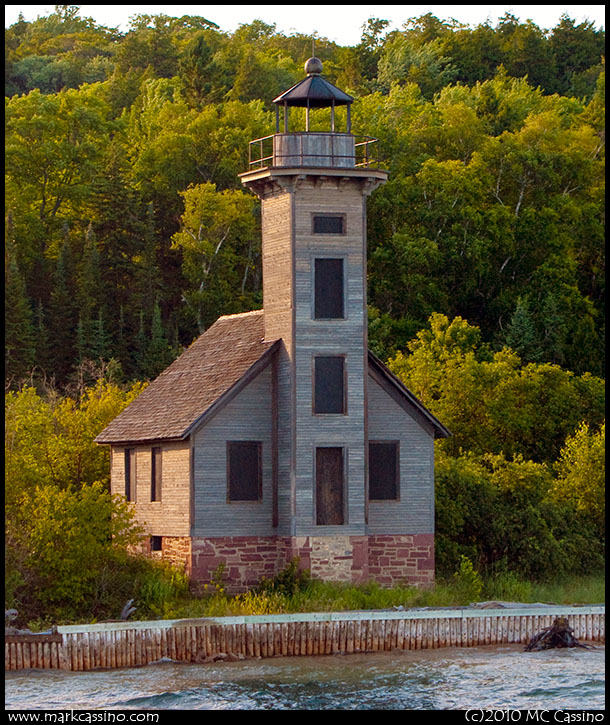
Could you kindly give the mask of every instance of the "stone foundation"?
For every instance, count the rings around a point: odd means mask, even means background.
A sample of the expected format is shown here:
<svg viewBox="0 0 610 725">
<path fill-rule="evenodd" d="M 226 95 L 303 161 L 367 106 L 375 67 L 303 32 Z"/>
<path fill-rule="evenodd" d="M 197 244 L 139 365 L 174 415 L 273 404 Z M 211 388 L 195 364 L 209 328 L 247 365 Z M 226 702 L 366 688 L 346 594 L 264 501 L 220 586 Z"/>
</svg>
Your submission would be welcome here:
<svg viewBox="0 0 610 725">
<path fill-rule="evenodd" d="M 223 566 L 222 579 L 225 590 L 229 593 L 239 593 L 256 586 L 263 577 L 270 579 L 277 575 L 287 565 L 286 552 L 286 539 L 277 537 L 234 536 L 236 537 L 192 538 L 192 579 L 203 584 L 211 584 L 217 580 L 221 571 L 219 567 Z"/>
<path fill-rule="evenodd" d="M 431 585 L 434 581 L 434 534 L 417 534 L 415 535 L 373 535 L 368 537 L 369 567 L 369 575 L 371 579 L 384 586 L 390 587 L 403 584 Z"/>
<path fill-rule="evenodd" d="M 157 553 L 161 553 L 161 558 L 178 567 L 184 568 L 187 573 L 191 576 L 192 550 L 192 541 L 191 537 L 162 537 L 162 552 L 152 552 L 153 554 Z"/>
<path fill-rule="evenodd" d="M 171 537 L 163 537 L 163 558 L 170 559 L 170 550 L 177 564 L 186 554 L 190 559 L 190 575 L 195 582 L 211 585 L 217 581 L 222 568 L 222 579 L 226 593 L 238 593 L 257 586 L 263 577 L 271 579 L 284 569 L 294 557 L 299 557 L 301 568 L 310 570 L 313 579 L 357 584 L 372 580 L 386 587 L 409 584 L 428 585 L 434 583 L 434 534 L 429 534 L 407 535 L 335 536 L 329 537 L 264 537 L 244 536 L 236 537 L 192 538 L 188 552 L 183 537 L 178 537 L 170 544 Z"/>
</svg>

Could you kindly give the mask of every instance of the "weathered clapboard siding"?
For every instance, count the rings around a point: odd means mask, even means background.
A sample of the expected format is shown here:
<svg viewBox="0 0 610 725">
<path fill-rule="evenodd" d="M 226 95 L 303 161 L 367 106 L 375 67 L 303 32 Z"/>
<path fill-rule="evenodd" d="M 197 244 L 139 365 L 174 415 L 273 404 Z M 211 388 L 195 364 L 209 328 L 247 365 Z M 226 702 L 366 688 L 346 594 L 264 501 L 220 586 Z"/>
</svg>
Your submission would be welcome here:
<svg viewBox="0 0 610 725">
<path fill-rule="evenodd" d="M 114 446 L 111 451 L 111 489 L 113 494 L 125 495 L 125 476 L 124 453 L 126 447 L 136 448 L 135 482 L 136 492 L 136 518 L 150 535 L 171 536 L 188 536 L 190 532 L 190 443 L 186 441 L 175 442 L 163 441 L 151 444 L 162 448 L 162 492 L 161 501 L 151 503 L 151 445 Z"/>
<path fill-rule="evenodd" d="M 294 390 L 292 385 L 294 362 L 294 339 L 293 330 L 294 308 L 293 300 L 294 272 L 293 195 L 285 190 L 269 185 L 263 197 L 262 210 L 263 301 L 265 314 L 265 339 L 283 339 L 278 358 L 277 384 L 278 422 L 278 523 L 277 532 L 281 535 L 290 535 L 294 503 L 294 482 L 293 478 L 294 436 L 293 424 L 294 412 Z"/>
<path fill-rule="evenodd" d="M 194 458 L 194 517 L 192 535 L 209 537 L 218 536 L 270 536 L 274 534 L 272 523 L 272 376 L 272 366 L 270 364 L 256 377 L 210 421 L 193 434 Z M 227 441 L 262 441 L 263 494 L 259 502 L 227 502 Z"/>
<path fill-rule="evenodd" d="M 540 608 L 482 610 L 468 609 L 445 610 L 312 613 L 232 617 L 166 621 L 60 626 L 56 635 L 26 635 L 5 635 L 5 669 L 60 669 L 73 671 L 141 666 L 165 658 L 187 662 L 211 661 L 215 658 L 293 656 L 477 646 L 493 644 L 527 644 L 534 635 L 551 625 L 555 617 L 566 616 L 578 640 L 605 643 L 605 606 L 570 607 L 558 605 Z"/>
<path fill-rule="evenodd" d="M 297 535 L 326 536 L 344 536 L 364 534 L 365 516 L 364 486 L 365 460 L 364 442 L 365 360 L 365 279 L 363 209 L 365 202 L 358 180 L 341 180 L 317 176 L 301 181 L 295 193 L 296 275 L 295 296 L 296 318 L 295 325 L 296 347 L 296 426 L 298 443 L 296 453 L 296 512 L 295 531 Z M 315 488 L 313 484 L 316 446 L 343 446 L 345 453 L 345 524 L 338 526 L 318 526 L 315 522 Z M 315 355 L 345 355 L 347 386 L 347 413 L 343 415 L 312 415 L 312 383 L 313 359 Z M 313 262 L 316 257 L 339 257 L 344 259 L 345 317 L 340 320 L 313 320 Z M 312 234 L 312 216 L 321 213 L 343 214 L 345 218 L 345 235 Z"/>
<path fill-rule="evenodd" d="M 376 381 L 369 377 L 369 386 L 368 423 L 370 440 L 398 440 L 400 444 L 400 501 L 370 501 L 369 506 L 369 534 L 391 534 L 432 533 L 434 529 L 434 467 L 433 463 L 434 437 L 389 396 Z"/>
</svg>

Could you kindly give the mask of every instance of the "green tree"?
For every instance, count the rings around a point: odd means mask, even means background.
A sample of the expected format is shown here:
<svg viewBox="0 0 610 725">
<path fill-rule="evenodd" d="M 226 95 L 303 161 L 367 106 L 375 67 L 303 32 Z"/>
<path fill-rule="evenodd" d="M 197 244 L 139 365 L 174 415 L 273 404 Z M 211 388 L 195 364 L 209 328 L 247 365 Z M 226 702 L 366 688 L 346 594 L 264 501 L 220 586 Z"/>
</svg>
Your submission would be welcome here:
<svg viewBox="0 0 610 725">
<path fill-rule="evenodd" d="M 529 310 L 529 306 L 527 298 L 518 297 L 515 311 L 507 328 L 505 338 L 506 345 L 516 352 L 520 356 L 522 360 L 529 362 L 539 360 L 541 353 L 537 333 L 532 317 Z"/>
<path fill-rule="evenodd" d="M 73 616 L 85 606 L 89 607 L 91 598 L 99 584 L 99 578 L 110 560 L 129 545 L 137 543 L 141 537 L 141 529 L 135 525 L 132 512 L 126 502 L 113 498 L 101 483 L 85 484 L 77 491 L 42 485 L 23 493 L 18 509 L 8 510 L 6 538 L 7 544 L 8 573 L 15 581 L 16 567 L 25 592 L 17 590 L 12 596 L 25 599 L 26 608 L 33 608 L 32 598 L 38 601 L 38 614 L 52 615 L 53 609 L 61 605 L 64 617 L 67 611 Z"/>
<path fill-rule="evenodd" d="M 172 362 L 174 355 L 166 336 L 162 320 L 160 307 L 158 301 L 153 306 L 150 335 L 138 333 L 138 346 L 141 346 L 142 351 L 139 356 L 139 364 L 140 374 L 147 379 L 152 379 L 156 377 Z M 142 331 L 143 328 L 143 315 L 140 321 Z"/>
<path fill-rule="evenodd" d="M 572 434 L 583 420 L 598 426 L 604 418 L 604 384 L 602 380 L 588 374 L 578 376 L 555 365 L 530 363 L 523 366 L 518 356 L 508 349 L 491 354 L 487 345 L 481 343 L 481 330 L 460 318 L 450 321 L 445 315 L 433 314 L 429 322 L 429 329 L 421 330 L 408 346 L 409 354 L 398 353 L 389 363 L 390 368 L 454 434 L 440 444 L 446 452 L 456 456 L 464 449 L 478 454 L 503 454 L 507 457 L 521 456 L 537 463 L 551 463 L 556 460 L 567 436 Z"/>
<path fill-rule="evenodd" d="M 5 378 L 13 385 L 17 384 L 31 373 L 35 360 L 36 341 L 32 310 L 26 292 L 24 281 L 13 254 L 9 254 L 5 270 Z"/>
<path fill-rule="evenodd" d="M 449 59 L 443 55 L 442 43 L 439 38 L 423 44 L 411 35 L 393 32 L 389 35 L 380 58 L 378 80 L 383 89 L 388 90 L 395 81 L 400 84 L 415 83 L 420 87 L 423 96 L 430 99 L 447 84 L 454 80 L 456 72 Z"/>
<path fill-rule="evenodd" d="M 215 41 L 215 34 L 208 31 L 201 31 L 194 37 L 180 62 L 179 74 L 182 82 L 183 92 L 185 98 L 190 107 L 200 109 L 212 93 L 215 86 L 215 76 L 217 69 L 214 64 L 213 57 L 218 45 Z"/>
<path fill-rule="evenodd" d="M 9 207 L 21 210 L 20 214 L 39 226 L 41 233 L 29 241 L 33 248 L 19 251 L 24 259 L 54 257 L 58 254 L 64 222 L 72 215 L 77 216 L 81 213 L 90 193 L 92 182 L 99 170 L 98 164 L 111 129 L 111 123 L 107 120 L 108 108 L 89 87 L 83 90 L 67 90 L 53 96 L 45 96 L 36 90 L 24 96 L 18 96 L 6 101 L 6 190 Z"/>
<path fill-rule="evenodd" d="M 50 368 L 47 372 L 55 377 L 57 384 L 62 385 L 66 383 L 77 359 L 77 326 L 78 320 L 76 274 L 76 265 L 69 235 L 65 235 L 55 267 L 52 291 L 48 305 L 48 326 L 50 339 L 53 343 L 50 348 Z M 62 344 L 55 344 L 60 340 Z"/>
<path fill-rule="evenodd" d="M 549 39 L 549 46 L 554 58 L 556 73 L 556 80 L 555 91 L 564 94 L 569 93 L 576 76 L 599 64 L 600 59 L 605 52 L 604 31 L 595 29 L 594 24 L 590 21 L 586 20 L 577 25 L 565 12 L 561 17 L 559 22 L 551 31 Z"/>
<path fill-rule="evenodd" d="M 253 197 L 244 192 L 228 190 L 218 192 L 214 184 L 201 184 L 188 188 L 182 195 L 185 207 L 180 231 L 173 236 L 173 247 L 182 251 L 184 275 L 193 286 L 184 293 L 185 302 L 196 320 L 198 329 L 201 333 L 223 312 L 237 312 L 250 307 L 254 296 L 244 285 L 246 280 L 245 271 L 252 263 L 253 251 L 258 245 L 256 220 L 253 213 L 256 203 Z"/>
<path fill-rule="evenodd" d="M 583 422 L 572 436 L 567 438 L 556 465 L 557 474 L 551 494 L 556 500 L 566 502 L 574 509 L 585 514 L 601 528 L 605 526 L 605 422 L 596 430 Z"/>
<path fill-rule="evenodd" d="M 5 445 L 5 461 L 7 480 L 7 495 L 14 496 L 16 502 L 24 489 L 31 489 L 38 485 L 49 485 L 61 488 L 78 487 L 100 481 L 109 482 L 109 451 L 92 440 L 107 425 L 142 391 L 143 385 L 139 383 L 124 391 L 115 384 L 101 380 L 86 389 L 77 397 L 60 397 L 56 392 L 44 399 L 34 388 L 28 387 L 8 393 L 5 402 L 6 430 Z"/>
</svg>

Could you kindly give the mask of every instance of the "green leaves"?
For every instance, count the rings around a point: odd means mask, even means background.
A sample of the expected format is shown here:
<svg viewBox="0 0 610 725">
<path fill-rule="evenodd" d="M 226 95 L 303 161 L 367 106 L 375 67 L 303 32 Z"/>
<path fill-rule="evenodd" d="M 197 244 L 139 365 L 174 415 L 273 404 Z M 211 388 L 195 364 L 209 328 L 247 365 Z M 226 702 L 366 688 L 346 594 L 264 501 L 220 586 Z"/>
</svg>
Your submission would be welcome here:
<svg viewBox="0 0 610 725">
<path fill-rule="evenodd" d="M 598 426 L 603 419 L 603 380 L 589 375 L 578 376 L 557 366 L 546 363 L 522 365 L 518 356 L 507 348 L 490 355 L 488 348 L 481 344 L 480 330 L 459 317 L 450 322 L 447 317 L 436 314 L 431 316 L 428 329 L 421 331 L 409 345 L 410 354 L 398 353 L 388 365 L 452 432 L 453 436 L 440 445 L 453 456 L 465 450 L 481 454 L 523 455 L 526 459 L 549 463 L 556 460 L 567 436 L 572 434 L 583 419 Z"/>
<path fill-rule="evenodd" d="M 565 502 L 575 509 L 585 514 L 600 527 L 605 527 L 605 422 L 596 430 L 583 421 L 572 437 L 568 437 L 556 464 L 557 478 L 551 493 L 556 500 Z"/>
<path fill-rule="evenodd" d="M 259 254 L 260 245 L 256 220 L 253 214 L 256 202 L 252 196 L 240 191 L 226 190 L 218 193 L 215 185 L 208 183 L 190 187 L 182 194 L 185 206 L 181 229 L 173 238 L 173 247 L 182 251 L 184 273 L 194 286 L 184 294 L 187 304 L 194 315 L 201 332 L 222 313 L 243 311 L 240 307 L 249 297 L 248 275 L 254 268 L 254 260 Z"/>
</svg>

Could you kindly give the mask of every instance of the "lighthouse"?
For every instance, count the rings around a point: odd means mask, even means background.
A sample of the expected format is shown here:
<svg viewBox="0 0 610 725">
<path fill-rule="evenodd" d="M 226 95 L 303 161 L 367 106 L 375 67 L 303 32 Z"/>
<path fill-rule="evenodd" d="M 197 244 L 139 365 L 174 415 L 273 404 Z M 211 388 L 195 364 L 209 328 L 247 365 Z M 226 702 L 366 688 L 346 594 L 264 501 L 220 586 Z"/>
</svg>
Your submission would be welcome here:
<svg viewBox="0 0 610 725">
<path fill-rule="evenodd" d="M 275 98 L 275 133 L 250 142 L 249 167 L 240 177 L 244 186 L 261 199 L 263 309 L 222 317 L 204 333 L 96 438 L 112 447 L 112 490 L 133 501 L 138 519 L 150 536 L 149 553 L 184 565 L 193 579 L 209 583 L 222 571 L 228 591 L 241 591 L 277 574 L 294 558 L 317 579 L 355 583 L 373 580 L 383 585 L 432 583 L 434 576 L 434 440 L 450 433 L 367 347 L 367 199 L 389 177 L 374 158 L 375 139 L 355 137 L 351 127 L 351 97 L 324 78 L 321 61 L 312 57 L 305 63 L 305 79 Z"/>
</svg>

